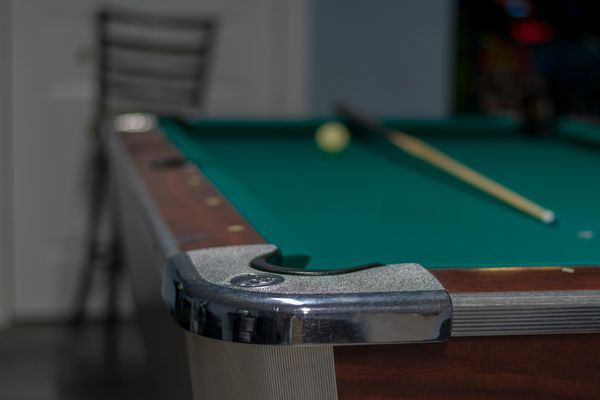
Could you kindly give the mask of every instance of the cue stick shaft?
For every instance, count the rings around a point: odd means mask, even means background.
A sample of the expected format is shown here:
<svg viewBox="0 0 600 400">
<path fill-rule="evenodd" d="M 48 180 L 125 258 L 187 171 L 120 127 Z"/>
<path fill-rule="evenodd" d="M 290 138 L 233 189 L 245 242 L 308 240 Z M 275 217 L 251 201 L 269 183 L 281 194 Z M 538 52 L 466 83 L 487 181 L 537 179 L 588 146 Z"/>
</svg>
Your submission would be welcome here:
<svg viewBox="0 0 600 400">
<path fill-rule="evenodd" d="M 555 219 L 555 213 L 541 206 L 504 186 L 485 176 L 436 149 L 419 139 L 400 131 L 390 131 L 385 135 L 388 140 L 401 149 L 415 157 L 419 158 L 483 192 L 545 223 L 552 223 Z"/>
<path fill-rule="evenodd" d="M 556 217 L 554 212 L 545 208 L 474 170 L 440 151 L 423 141 L 406 133 L 386 128 L 350 110 L 345 106 L 337 106 L 337 112 L 351 123 L 361 126 L 366 129 L 376 132 L 382 135 L 390 142 L 407 153 L 426 162 L 483 192 L 542 222 L 549 224 L 555 221 Z"/>
</svg>

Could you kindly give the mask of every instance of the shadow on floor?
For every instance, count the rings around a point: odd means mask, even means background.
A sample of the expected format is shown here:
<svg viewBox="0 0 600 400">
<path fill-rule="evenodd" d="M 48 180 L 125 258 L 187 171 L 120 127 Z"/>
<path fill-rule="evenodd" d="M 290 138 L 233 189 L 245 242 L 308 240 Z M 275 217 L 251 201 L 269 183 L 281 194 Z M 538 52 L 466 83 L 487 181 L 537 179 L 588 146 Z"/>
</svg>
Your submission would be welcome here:
<svg viewBox="0 0 600 400">
<path fill-rule="evenodd" d="M 0 399 L 13 400 L 91 400 L 98 399 L 125 400 L 138 399 L 153 400 L 157 399 L 157 391 L 148 364 L 141 336 L 135 323 L 119 323 L 116 327 L 115 341 L 118 351 L 114 357 L 105 351 L 106 347 L 104 329 L 101 324 L 87 324 L 76 329 L 60 324 L 35 324 L 19 325 L 4 331 L 0 331 Z"/>
</svg>

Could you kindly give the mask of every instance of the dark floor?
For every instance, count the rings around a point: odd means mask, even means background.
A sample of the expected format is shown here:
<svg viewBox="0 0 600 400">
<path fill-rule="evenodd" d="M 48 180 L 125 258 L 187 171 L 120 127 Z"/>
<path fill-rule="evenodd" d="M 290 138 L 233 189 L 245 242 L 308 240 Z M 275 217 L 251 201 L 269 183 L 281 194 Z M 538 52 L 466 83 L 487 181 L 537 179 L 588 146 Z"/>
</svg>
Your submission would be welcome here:
<svg viewBox="0 0 600 400">
<path fill-rule="evenodd" d="M 137 327 L 134 323 L 122 323 L 117 326 L 115 340 L 117 350 L 116 356 L 111 357 L 107 347 L 106 335 L 103 326 L 99 324 L 88 324 L 75 329 L 59 324 L 35 324 L 20 325 L 0 332 L 0 400 L 45 400 L 94 399 L 129 400 L 136 399 L 153 400 L 157 399 L 155 386 L 146 361 L 144 349 Z"/>
</svg>

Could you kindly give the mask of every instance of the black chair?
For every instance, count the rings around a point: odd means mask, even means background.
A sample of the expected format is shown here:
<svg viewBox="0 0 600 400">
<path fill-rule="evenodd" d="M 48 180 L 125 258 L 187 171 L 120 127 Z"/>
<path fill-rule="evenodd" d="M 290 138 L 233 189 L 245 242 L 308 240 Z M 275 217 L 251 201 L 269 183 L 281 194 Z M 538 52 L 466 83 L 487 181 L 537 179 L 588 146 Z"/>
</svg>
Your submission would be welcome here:
<svg viewBox="0 0 600 400">
<path fill-rule="evenodd" d="M 214 52 L 216 31 L 218 26 L 216 19 L 209 17 L 183 17 L 154 15 L 119 9 L 103 9 L 96 14 L 96 30 L 98 57 L 97 70 L 97 99 L 93 128 L 94 152 L 91 162 L 91 180 L 89 226 L 85 259 L 76 293 L 73 321 L 77 325 L 85 319 L 86 306 L 95 272 L 105 270 L 107 274 L 108 288 L 106 311 L 106 320 L 110 325 L 118 319 L 118 279 L 122 271 L 121 252 L 119 237 L 118 220 L 110 212 L 108 190 L 108 162 L 105 144 L 105 124 L 111 117 L 125 113 L 150 113 L 173 116 L 186 116 L 201 113 L 208 83 L 208 74 Z M 102 230 L 110 225 L 110 237 L 102 241 Z"/>
</svg>

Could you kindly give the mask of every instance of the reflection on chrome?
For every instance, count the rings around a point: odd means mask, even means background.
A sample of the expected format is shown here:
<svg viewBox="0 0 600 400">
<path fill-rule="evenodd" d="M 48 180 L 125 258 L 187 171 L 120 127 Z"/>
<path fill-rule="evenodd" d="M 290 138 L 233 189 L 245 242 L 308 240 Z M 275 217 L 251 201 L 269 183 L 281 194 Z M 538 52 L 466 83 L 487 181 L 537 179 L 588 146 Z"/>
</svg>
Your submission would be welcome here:
<svg viewBox="0 0 600 400">
<path fill-rule="evenodd" d="M 282 303 L 293 305 L 303 305 L 304 303 L 300 301 L 295 299 L 287 298 L 273 297 L 273 300 L 278 301 Z"/>
</svg>

